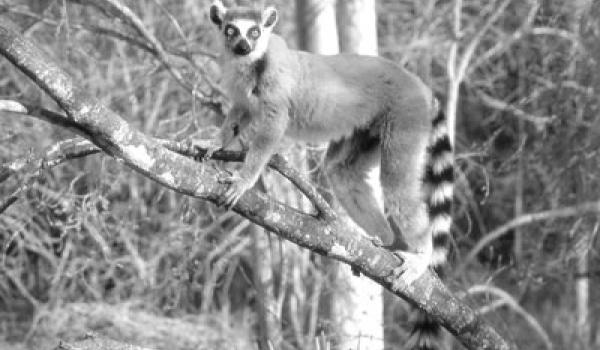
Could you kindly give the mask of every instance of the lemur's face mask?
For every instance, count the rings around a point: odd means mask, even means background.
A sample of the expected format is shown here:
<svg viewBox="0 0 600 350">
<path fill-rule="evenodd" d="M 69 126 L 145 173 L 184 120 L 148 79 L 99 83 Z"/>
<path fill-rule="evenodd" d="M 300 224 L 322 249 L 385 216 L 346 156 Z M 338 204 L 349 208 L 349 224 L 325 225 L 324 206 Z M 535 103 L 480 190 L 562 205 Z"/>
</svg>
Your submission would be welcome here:
<svg viewBox="0 0 600 350">
<path fill-rule="evenodd" d="M 223 31 L 226 40 L 227 46 L 234 54 L 242 56 L 250 54 L 255 48 L 261 37 L 262 32 L 260 26 L 256 24 L 256 22 L 249 20 L 237 20 L 226 24 Z"/>
<path fill-rule="evenodd" d="M 220 1 L 215 1 L 210 10 L 210 16 L 211 20 L 219 29 L 223 35 L 225 46 L 229 51 L 238 56 L 247 56 L 251 54 L 258 57 L 262 56 L 266 50 L 271 32 L 278 19 L 277 11 L 271 6 L 263 11 L 253 8 L 241 7 L 225 8 Z"/>
</svg>

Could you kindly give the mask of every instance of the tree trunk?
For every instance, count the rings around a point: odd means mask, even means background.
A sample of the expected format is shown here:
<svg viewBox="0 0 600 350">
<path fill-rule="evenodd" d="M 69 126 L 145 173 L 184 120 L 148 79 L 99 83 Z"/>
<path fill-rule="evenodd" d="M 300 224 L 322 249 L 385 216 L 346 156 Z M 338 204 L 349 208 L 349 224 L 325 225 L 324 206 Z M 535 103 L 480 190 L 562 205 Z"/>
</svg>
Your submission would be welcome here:
<svg viewBox="0 0 600 350">
<path fill-rule="evenodd" d="M 378 55 L 378 49 L 376 11 L 375 0 L 346 0 L 337 2 L 337 16 L 340 50 L 343 52 L 348 52 L 366 55 Z"/>
<path fill-rule="evenodd" d="M 338 37 L 335 33 L 339 33 L 339 46 L 345 52 L 372 55 L 377 55 L 377 41 L 375 7 L 374 0 L 337 1 L 337 32 L 336 28 L 336 18 L 332 1 L 304 0 L 297 0 L 298 31 L 300 48 L 320 54 L 334 54 L 338 52 Z M 323 298 L 322 317 L 328 318 L 341 327 L 337 346 L 341 349 L 355 348 L 376 350 L 383 349 L 383 307 L 382 288 L 364 277 L 355 277 L 347 267 L 340 267 L 338 263 L 325 260 L 323 264 L 327 273 L 334 282 L 334 293 L 330 293 L 328 298 Z M 382 195 L 379 182 L 379 169 L 375 169 L 370 175 L 370 183 L 378 193 L 381 208 L 383 209 Z M 346 291 L 344 295 L 340 295 L 341 291 Z M 315 178 L 323 178 L 319 174 Z"/>
<path fill-rule="evenodd" d="M 296 6 L 298 45 L 301 50 L 327 55 L 339 54 L 338 38 L 335 14 L 335 1 L 331 0 L 324 1 L 318 0 L 296 0 Z M 324 294 L 320 297 L 319 316 L 321 321 L 319 345 L 322 348 L 328 348 L 328 345 L 339 339 L 338 319 L 335 310 L 335 300 L 340 297 L 340 291 L 344 290 L 339 285 L 340 281 L 338 277 L 339 263 L 328 259 L 317 257 L 320 261 L 320 270 L 330 283 Z M 312 170 L 311 179 L 322 188 L 322 194 L 330 203 L 334 200 L 328 193 L 329 186 L 323 169 L 319 166 L 322 152 L 307 152 L 308 158 L 308 168 Z"/>
<path fill-rule="evenodd" d="M 576 270 L 575 282 L 576 300 L 576 320 L 577 338 L 580 339 L 580 345 L 582 350 L 592 349 L 592 339 L 590 307 L 590 278 L 589 273 L 590 269 L 589 252 L 593 243 L 593 238 L 597 232 L 598 228 L 598 223 L 596 223 L 594 229 L 590 231 L 589 227 L 582 228 L 581 236 L 577 243 L 575 248 Z M 571 3 L 573 7 L 572 30 L 575 33 L 580 33 L 584 40 L 598 42 L 599 36 L 597 32 L 583 32 L 582 27 L 584 26 L 585 14 L 597 22 L 598 14 L 600 14 L 600 8 L 596 1 L 590 13 L 591 0 L 575 0 Z M 583 62 L 583 65 L 578 62 L 574 66 L 576 76 L 578 80 L 584 80 L 590 73 L 589 63 Z M 591 188 L 585 185 L 581 187 L 582 196 L 589 195 L 585 188 Z M 595 67 L 591 67 L 595 73 L 599 64 L 597 55 L 596 58 Z M 594 74 L 595 85 L 598 85 L 600 78 L 597 74 Z M 576 54 L 574 46 L 572 54 Z"/>
<path fill-rule="evenodd" d="M 339 349 L 357 349 L 378 350 L 384 348 L 383 333 L 383 322 L 384 316 L 382 288 L 363 276 L 359 277 L 352 274 L 351 270 L 344 267 L 338 270 L 338 279 L 347 281 L 349 294 L 346 300 L 339 299 L 336 308 L 338 316 L 344 316 L 341 325 L 344 336 Z M 348 52 L 366 55 L 378 55 L 376 9 L 374 0 L 346 0 L 337 2 L 337 18 L 340 48 L 342 52 Z M 369 182 L 377 196 L 380 207 L 383 211 L 383 199 L 379 177 L 379 167 L 369 173 Z"/>
<path fill-rule="evenodd" d="M 248 233 L 252 236 L 253 244 L 254 269 L 253 278 L 257 294 L 257 301 L 255 305 L 257 316 L 256 328 L 258 346 L 260 350 L 269 350 L 271 345 L 276 349 L 280 349 L 282 341 L 281 327 L 279 321 L 281 314 L 278 307 L 273 285 L 273 279 L 272 262 L 267 234 L 261 233 L 262 227 L 253 224 L 249 226 Z"/>
<path fill-rule="evenodd" d="M 334 0 L 296 0 L 296 16 L 299 48 L 311 52 L 328 55 L 336 54 L 339 52 L 334 3 Z"/>
<path fill-rule="evenodd" d="M 592 349 L 591 340 L 590 294 L 590 282 L 589 273 L 590 269 L 589 262 L 589 253 L 592 243 L 592 231 L 584 229 L 581 234 L 582 236 L 578 242 L 575 249 L 577 253 L 576 262 L 575 291 L 576 289 L 576 320 L 577 338 L 580 339 L 580 345 L 582 350 Z M 595 230 L 598 229 L 597 223 Z"/>
</svg>

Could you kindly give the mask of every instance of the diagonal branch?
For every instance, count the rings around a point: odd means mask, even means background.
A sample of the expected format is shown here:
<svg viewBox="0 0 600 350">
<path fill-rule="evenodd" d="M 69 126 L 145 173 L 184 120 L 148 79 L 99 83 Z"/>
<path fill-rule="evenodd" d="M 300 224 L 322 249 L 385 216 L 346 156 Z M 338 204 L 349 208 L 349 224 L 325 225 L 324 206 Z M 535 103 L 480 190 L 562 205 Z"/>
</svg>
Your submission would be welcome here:
<svg viewBox="0 0 600 350">
<path fill-rule="evenodd" d="M 0 166 L 0 183 L 4 182 L 8 177 L 19 171 L 27 172 L 31 175 L 35 174 L 39 175 L 39 170 L 55 166 L 71 159 L 83 157 L 102 151 L 89 141 L 80 139 L 72 139 L 63 141 L 51 147 L 44 157 L 33 160 L 18 160 L 6 165 Z M 320 217 L 329 221 L 334 220 L 336 215 L 332 208 L 319 192 L 302 173 L 290 166 L 286 159 L 280 155 L 276 154 L 270 160 L 267 165 L 285 177 L 301 191 L 315 206 Z M 65 116 L 55 112 L 35 106 L 28 105 L 9 100 L 0 100 L 0 112 L 6 115 L 29 116 L 44 120 L 54 124 L 68 128 L 85 137 L 87 133 Z M 190 142 L 183 142 L 161 139 L 155 139 L 159 144 L 172 151 L 190 158 L 204 160 L 209 151 Z M 211 154 L 209 158 L 220 161 L 239 162 L 245 160 L 245 152 L 219 150 Z M 15 194 L 9 197 L 11 206 L 16 199 Z M 21 187 L 17 193 L 21 193 L 27 187 Z M 27 165 L 26 171 L 21 170 Z M 0 211 L 1 214 L 7 207 Z"/>
<path fill-rule="evenodd" d="M 384 287 L 422 309 L 443 325 L 470 349 L 514 349 L 512 345 L 505 340 L 469 307 L 452 294 L 433 272 L 427 272 L 410 285 L 394 273 L 403 264 L 393 253 L 384 248 L 375 246 L 370 239 L 340 220 L 327 221 L 297 211 L 271 200 L 264 194 L 251 190 L 243 195 L 233 210 L 257 224 L 276 234 L 301 246 L 348 264 Z M 134 129 L 119 116 L 78 85 L 37 47 L 10 28 L 4 19 L 0 19 L 0 53 L 4 56 L 53 98 L 66 113 L 64 122 L 74 124 L 98 147 L 136 171 L 175 191 L 201 199 L 216 202 L 226 187 L 217 181 L 223 171 L 194 161 L 168 150 L 155 140 Z"/>
</svg>

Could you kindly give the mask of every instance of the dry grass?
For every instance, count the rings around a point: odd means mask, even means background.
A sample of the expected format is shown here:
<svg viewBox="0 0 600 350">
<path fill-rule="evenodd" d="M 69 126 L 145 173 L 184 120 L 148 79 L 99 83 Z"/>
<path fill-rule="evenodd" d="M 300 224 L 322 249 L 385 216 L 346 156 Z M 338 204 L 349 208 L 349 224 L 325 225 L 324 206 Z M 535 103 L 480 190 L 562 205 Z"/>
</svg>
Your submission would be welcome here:
<svg viewBox="0 0 600 350">
<path fill-rule="evenodd" d="M 111 305 L 102 303 L 72 303 L 50 312 L 42 311 L 38 314 L 38 324 L 29 336 L 27 349 L 37 349 L 50 348 L 57 344 L 59 340 L 70 342 L 78 341 L 90 333 L 122 342 L 155 349 L 194 350 L 225 348 L 230 349 L 252 349 L 253 345 L 251 332 L 248 326 L 251 320 L 247 319 L 250 315 L 245 313 L 234 318 L 217 314 L 211 315 L 175 317 L 165 317 L 141 310 L 129 303 Z M 24 346 L 17 343 L 9 346 Z"/>
</svg>

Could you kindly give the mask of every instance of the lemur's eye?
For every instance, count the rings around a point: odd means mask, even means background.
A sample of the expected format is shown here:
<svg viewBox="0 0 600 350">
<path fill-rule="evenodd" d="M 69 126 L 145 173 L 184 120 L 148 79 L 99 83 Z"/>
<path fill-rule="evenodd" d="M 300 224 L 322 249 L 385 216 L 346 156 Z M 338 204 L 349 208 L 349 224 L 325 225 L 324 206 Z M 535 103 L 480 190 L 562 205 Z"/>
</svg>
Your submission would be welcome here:
<svg viewBox="0 0 600 350">
<path fill-rule="evenodd" d="M 248 33 L 248 37 L 249 37 L 252 39 L 257 39 L 260 37 L 261 33 L 259 28 L 258 27 L 254 27 L 250 29 Z"/>
<path fill-rule="evenodd" d="M 239 30 L 234 26 L 230 25 L 227 25 L 225 28 L 224 32 L 225 36 L 229 39 L 231 39 L 239 34 Z"/>
</svg>

